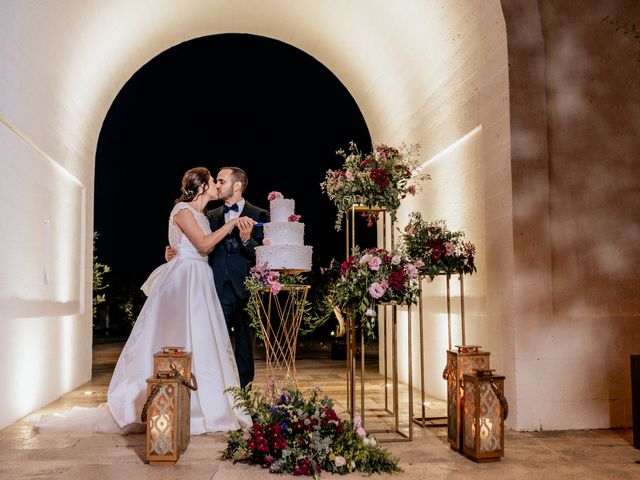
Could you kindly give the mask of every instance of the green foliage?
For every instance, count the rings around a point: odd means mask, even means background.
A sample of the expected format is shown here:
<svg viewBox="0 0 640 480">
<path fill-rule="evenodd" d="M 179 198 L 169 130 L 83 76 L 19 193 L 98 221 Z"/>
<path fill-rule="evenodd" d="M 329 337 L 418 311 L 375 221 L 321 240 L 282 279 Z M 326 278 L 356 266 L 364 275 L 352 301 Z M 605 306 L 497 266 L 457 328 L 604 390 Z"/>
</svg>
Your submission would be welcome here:
<svg viewBox="0 0 640 480">
<path fill-rule="evenodd" d="M 96 318 L 97 314 L 97 306 L 106 301 L 106 293 L 103 292 L 110 286 L 105 283 L 105 275 L 111 271 L 109 266 L 100 262 L 97 255 L 95 254 L 96 250 L 96 241 L 99 237 L 98 233 L 94 231 L 93 242 L 93 249 L 94 253 L 93 260 L 93 317 Z"/>
</svg>

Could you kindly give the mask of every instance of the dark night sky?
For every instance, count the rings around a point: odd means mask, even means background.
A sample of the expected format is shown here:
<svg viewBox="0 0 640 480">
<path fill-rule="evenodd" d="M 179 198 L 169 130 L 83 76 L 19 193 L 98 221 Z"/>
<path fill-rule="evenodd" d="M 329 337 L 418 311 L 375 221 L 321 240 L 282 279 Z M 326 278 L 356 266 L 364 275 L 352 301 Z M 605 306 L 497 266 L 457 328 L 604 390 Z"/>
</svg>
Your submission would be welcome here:
<svg viewBox="0 0 640 480">
<path fill-rule="evenodd" d="M 335 209 L 319 188 L 327 168 L 337 168 L 341 163 L 334 151 L 353 140 L 364 150 L 370 150 L 371 140 L 364 120 L 352 96 L 333 74 L 311 56 L 282 42 L 252 35 L 226 34 L 191 40 L 165 51 L 140 69 L 123 87 L 106 116 L 97 148 L 95 191 L 95 228 L 100 234 L 96 255 L 113 269 L 109 279 L 112 288 L 138 288 L 150 272 L 163 261 L 164 246 L 167 242 L 167 218 L 179 191 L 182 174 L 193 166 L 207 166 L 214 174 L 221 165 L 238 165 L 247 171 L 250 184 L 244 196 L 254 204 L 268 209 L 267 193 L 275 189 L 296 200 L 296 208 L 306 226 L 305 243 L 314 246 L 314 268 L 327 265 L 332 257 L 344 258 L 344 233 L 334 231 Z"/>
</svg>

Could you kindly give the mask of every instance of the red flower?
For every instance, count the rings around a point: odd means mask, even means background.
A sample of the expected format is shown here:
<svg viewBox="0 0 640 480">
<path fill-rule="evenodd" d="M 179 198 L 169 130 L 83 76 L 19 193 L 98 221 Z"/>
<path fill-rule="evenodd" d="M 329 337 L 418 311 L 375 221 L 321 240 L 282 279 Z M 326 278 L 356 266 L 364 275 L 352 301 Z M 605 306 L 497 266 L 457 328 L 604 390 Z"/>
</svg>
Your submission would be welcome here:
<svg viewBox="0 0 640 480">
<path fill-rule="evenodd" d="M 383 160 L 387 160 L 390 158 L 394 158 L 399 156 L 399 150 L 393 147 L 388 146 L 384 144 L 380 144 L 375 147 L 377 152 Z"/>
<path fill-rule="evenodd" d="M 340 277 L 344 277 L 344 276 L 347 272 L 355 269 L 356 267 L 354 258 L 351 256 L 341 264 L 340 271 Z"/>
<path fill-rule="evenodd" d="M 381 191 L 384 191 L 388 186 L 390 182 L 390 178 L 389 172 L 385 169 L 377 168 L 373 168 L 370 173 L 370 177 L 378 186 Z"/>
<path fill-rule="evenodd" d="M 372 162 L 371 158 L 367 157 L 362 161 L 360 162 L 358 166 L 360 169 L 364 169 L 369 166 Z"/>
<path fill-rule="evenodd" d="M 439 261 L 441 257 L 444 252 L 444 247 L 440 241 L 431 240 L 426 242 L 426 246 L 431 252 L 431 257 L 435 262 Z"/>
<path fill-rule="evenodd" d="M 403 269 L 395 270 L 391 272 L 388 282 L 391 289 L 397 293 L 401 294 L 404 293 L 406 285 L 406 274 Z"/>
</svg>

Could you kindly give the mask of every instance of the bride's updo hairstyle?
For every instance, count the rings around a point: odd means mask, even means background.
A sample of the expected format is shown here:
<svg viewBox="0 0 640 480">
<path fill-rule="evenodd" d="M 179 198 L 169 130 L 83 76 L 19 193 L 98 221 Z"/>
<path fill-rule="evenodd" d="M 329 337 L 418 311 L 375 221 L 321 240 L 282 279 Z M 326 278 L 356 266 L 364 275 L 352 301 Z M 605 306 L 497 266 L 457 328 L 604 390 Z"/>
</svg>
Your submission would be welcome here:
<svg viewBox="0 0 640 480">
<path fill-rule="evenodd" d="M 211 175 L 208 169 L 204 167 L 197 167 L 189 170 L 185 173 L 182 180 L 181 195 L 179 199 L 177 199 L 176 203 L 181 202 L 189 202 L 194 200 L 199 196 L 205 193 L 209 188 L 208 183 Z M 201 186 L 203 187 L 202 192 L 198 193 Z"/>
</svg>

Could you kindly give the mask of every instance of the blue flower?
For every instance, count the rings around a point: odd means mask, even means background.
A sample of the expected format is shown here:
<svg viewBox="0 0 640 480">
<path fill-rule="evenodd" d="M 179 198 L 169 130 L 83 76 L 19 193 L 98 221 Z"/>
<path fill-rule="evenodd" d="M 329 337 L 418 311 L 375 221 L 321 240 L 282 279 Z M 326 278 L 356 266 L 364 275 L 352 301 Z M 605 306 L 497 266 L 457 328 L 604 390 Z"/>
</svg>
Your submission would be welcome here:
<svg viewBox="0 0 640 480">
<path fill-rule="evenodd" d="M 286 403 L 287 398 L 286 395 L 282 394 L 280 399 L 281 403 Z"/>
<path fill-rule="evenodd" d="M 289 426 L 287 422 L 283 422 L 280 427 L 281 429 L 281 431 L 285 431 L 288 430 Z"/>
</svg>

